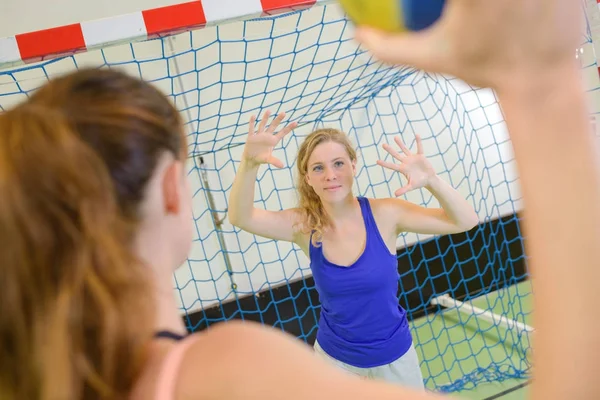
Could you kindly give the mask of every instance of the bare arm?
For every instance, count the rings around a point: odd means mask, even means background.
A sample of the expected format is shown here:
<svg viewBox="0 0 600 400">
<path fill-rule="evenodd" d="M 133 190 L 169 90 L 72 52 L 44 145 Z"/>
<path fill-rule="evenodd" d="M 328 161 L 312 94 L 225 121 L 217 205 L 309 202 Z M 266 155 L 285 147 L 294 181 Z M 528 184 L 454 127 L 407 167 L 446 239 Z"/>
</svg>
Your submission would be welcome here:
<svg viewBox="0 0 600 400">
<path fill-rule="evenodd" d="M 229 199 L 229 220 L 235 226 L 250 233 L 275 240 L 282 240 L 290 242 L 295 242 L 294 224 L 297 214 L 295 209 L 288 209 L 281 211 L 272 211 L 261 209 L 254 207 L 254 197 L 255 187 L 258 169 L 260 165 L 243 159 L 238 170 L 233 183 Z"/>
<path fill-rule="evenodd" d="M 529 266 L 533 280 L 536 335 L 534 358 L 536 373 L 533 389 L 534 399 L 565 398 L 600 398 L 600 388 L 596 371 L 600 344 L 597 335 L 600 330 L 600 320 L 590 317 L 587 307 L 595 301 L 600 275 L 598 265 L 600 258 L 600 165 L 588 118 L 587 109 L 578 71 L 574 67 L 557 70 L 553 79 L 532 78 L 515 83 L 515 87 L 500 94 L 519 167 L 525 210 L 524 228 L 528 238 Z M 567 316 L 568 322 L 562 323 L 556 320 L 557 315 Z M 557 294 L 568 301 L 555 301 Z M 548 179 L 548 172 L 552 172 L 552 179 Z"/>
<path fill-rule="evenodd" d="M 435 176 L 426 187 L 439 202 L 442 208 L 428 208 L 400 199 L 386 199 L 390 205 L 388 215 L 393 215 L 396 220 L 397 233 L 404 232 L 411 232 L 427 234 L 449 234 L 467 231 L 473 228 L 479 222 L 478 217 L 473 208 L 457 191 L 439 177 Z"/>
<path fill-rule="evenodd" d="M 358 30 L 358 38 L 380 59 L 456 76 L 474 85 L 496 89 L 504 112 L 518 165 L 526 217 L 523 224 L 527 235 L 528 267 L 533 278 L 535 319 L 534 370 L 531 399 L 600 399 L 600 381 L 597 376 L 597 359 L 600 352 L 600 320 L 589 316 L 587 306 L 595 301 L 600 274 L 600 161 L 590 126 L 581 74 L 573 53 L 580 43 L 582 28 L 582 6 L 571 0 L 534 0 L 524 1 L 498 0 L 494 1 L 448 1 L 441 21 L 428 31 L 409 35 L 389 35 L 366 30 Z M 565 301 L 555 301 L 558 295 Z"/>
<path fill-rule="evenodd" d="M 404 154 L 400 154 L 387 143 L 382 146 L 398 163 L 394 163 L 381 160 L 377 162 L 380 166 L 400 173 L 406 177 L 408 181 L 405 186 L 395 191 L 396 196 L 402 195 L 412 190 L 423 187 L 429 190 L 440 203 L 441 208 L 427 208 L 399 199 L 389 198 L 386 202 L 387 215 L 395 219 L 396 230 L 397 234 L 404 231 L 428 234 L 448 234 L 462 232 L 472 229 L 479 222 L 478 217 L 473 208 L 458 192 L 438 176 L 424 154 L 420 136 L 416 134 L 417 152 L 413 154 L 404 144 L 399 137 L 394 137 L 395 141 Z"/>
<path fill-rule="evenodd" d="M 288 209 L 281 211 L 269 211 L 254 207 L 254 194 L 258 170 L 261 164 L 270 164 L 280 168 L 283 167 L 283 163 L 272 155 L 272 151 L 275 145 L 297 125 L 292 122 L 275 135 L 274 132 L 285 116 L 282 112 L 276 117 L 271 125 L 266 129 L 266 125 L 270 112 L 266 111 L 255 133 L 255 116 L 250 117 L 249 132 L 241 162 L 233 183 L 229 199 L 229 220 L 235 226 L 250 233 L 272 239 L 293 242 L 297 241 L 296 236 L 295 222 L 297 217 L 296 209 Z"/>
<path fill-rule="evenodd" d="M 178 399 L 190 398 L 244 400 L 252 399 L 273 400 L 363 400 L 367 399 L 388 400 L 429 400 L 444 399 L 439 396 L 377 381 L 362 379 L 324 361 L 315 354 L 310 347 L 289 335 L 254 323 L 232 323 L 220 324 L 206 333 L 204 339 L 198 340 L 186 356 L 181 370 L 182 374 L 178 387 Z"/>
</svg>

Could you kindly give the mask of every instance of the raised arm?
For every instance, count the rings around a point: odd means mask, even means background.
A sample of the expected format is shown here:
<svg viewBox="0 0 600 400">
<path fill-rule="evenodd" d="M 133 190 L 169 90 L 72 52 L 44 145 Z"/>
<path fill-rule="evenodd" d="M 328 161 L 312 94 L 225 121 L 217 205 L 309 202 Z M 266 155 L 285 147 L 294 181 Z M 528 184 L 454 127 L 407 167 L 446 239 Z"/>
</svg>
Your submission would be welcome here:
<svg viewBox="0 0 600 400">
<path fill-rule="evenodd" d="M 443 18 L 431 30 L 409 35 L 390 35 L 365 29 L 358 30 L 357 36 L 378 58 L 396 64 L 410 65 L 433 72 L 454 75 L 474 85 L 494 88 L 502 105 L 519 170 L 525 208 L 523 225 L 527 235 L 526 247 L 534 289 L 534 310 L 535 330 L 533 360 L 535 366 L 530 399 L 600 399 L 600 382 L 597 372 L 600 320 L 590 317 L 587 307 L 596 300 L 600 275 L 600 160 L 596 141 L 590 127 L 587 100 L 582 84 L 581 72 L 574 54 L 582 39 L 582 4 L 572 0 L 447 0 Z M 556 301 L 557 295 L 569 301 Z"/>
<path fill-rule="evenodd" d="M 429 162 L 424 155 L 420 136 L 416 135 L 417 153 L 412 153 L 397 136 L 395 140 L 405 155 L 400 154 L 388 144 L 384 144 L 383 148 L 399 163 L 395 163 L 379 160 L 378 165 L 398 172 L 404 175 L 408 180 L 407 184 L 395 192 L 395 196 L 400 196 L 412 190 L 423 187 L 429 190 L 440 203 L 441 208 L 427 208 L 401 199 L 393 198 L 380 200 L 385 209 L 385 215 L 395 219 L 397 234 L 404 231 L 427 234 L 449 234 L 467 231 L 474 227 L 479 222 L 478 217 L 473 208 L 461 195 L 461 194 L 438 176 Z"/>
<path fill-rule="evenodd" d="M 273 148 L 280 140 L 297 126 L 295 122 L 288 125 L 276 134 L 275 131 L 285 116 L 284 112 L 278 115 L 270 126 L 266 127 L 270 112 L 266 111 L 256 131 L 255 130 L 255 116 L 250 117 L 249 132 L 241 162 L 233 183 L 229 199 L 228 213 L 231 224 L 243 230 L 253 234 L 272 239 L 294 242 L 296 237 L 294 225 L 297 213 L 295 209 L 288 209 L 281 211 L 270 211 L 254 207 L 254 194 L 258 170 L 261 164 L 270 164 L 279 168 L 283 168 L 283 162 L 272 155 Z"/>
</svg>

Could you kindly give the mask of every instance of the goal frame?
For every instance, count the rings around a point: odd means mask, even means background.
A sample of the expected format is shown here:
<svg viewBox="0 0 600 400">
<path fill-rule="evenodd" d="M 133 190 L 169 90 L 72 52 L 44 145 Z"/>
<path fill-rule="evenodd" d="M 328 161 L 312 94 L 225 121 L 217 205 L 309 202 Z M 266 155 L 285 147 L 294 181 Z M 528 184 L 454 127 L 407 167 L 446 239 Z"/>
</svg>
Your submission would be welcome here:
<svg viewBox="0 0 600 400">
<path fill-rule="evenodd" d="M 130 43 L 174 35 L 186 31 L 191 31 L 230 22 L 278 15 L 336 2 L 333 0 L 227 0 L 227 7 L 223 7 L 222 0 L 195 0 L 157 8 L 148 9 L 126 14 L 91 20 L 39 30 L 19 33 L 6 37 L 0 37 L 0 69 L 39 62 L 71 55 L 95 49 L 108 47 L 125 43 Z"/>
</svg>

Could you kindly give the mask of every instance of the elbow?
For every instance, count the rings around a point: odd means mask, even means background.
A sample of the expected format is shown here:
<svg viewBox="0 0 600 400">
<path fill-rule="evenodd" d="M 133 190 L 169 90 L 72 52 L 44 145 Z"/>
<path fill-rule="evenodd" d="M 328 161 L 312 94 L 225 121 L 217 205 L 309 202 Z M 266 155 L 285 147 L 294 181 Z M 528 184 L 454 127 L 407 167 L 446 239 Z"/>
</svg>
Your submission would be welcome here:
<svg viewBox="0 0 600 400">
<path fill-rule="evenodd" d="M 239 228 L 241 228 L 241 222 L 239 217 L 238 214 L 229 210 L 228 215 L 229 222 L 230 222 L 232 226 Z"/>
<path fill-rule="evenodd" d="M 462 216 L 454 220 L 449 220 L 453 227 L 451 233 L 455 234 L 460 233 L 468 232 L 479 224 L 479 218 L 477 214 L 473 211 L 467 215 Z"/>
<path fill-rule="evenodd" d="M 228 218 L 231 225 L 242 230 L 246 230 L 248 223 L 252 219 L 251 212 L 245 212 L 229 208 L 228 213 Z"/>
<path fill-rule="evenodd" d="M 242 223 L 241 213 L 235 197 L 230 197 L 228 200 L 228 206 L 226 215 L 228 219 L 230 224 L 235 227 L 240 228 Z"/>
<path fill-rule="evenodd" d="M 463 231 L 469 231 L 479 225 L 479 218 L 477 214 L 473 211 L 474 212 L 470 213 L 469 217 L 465 219 L 463 226 Z"/>
</svg>

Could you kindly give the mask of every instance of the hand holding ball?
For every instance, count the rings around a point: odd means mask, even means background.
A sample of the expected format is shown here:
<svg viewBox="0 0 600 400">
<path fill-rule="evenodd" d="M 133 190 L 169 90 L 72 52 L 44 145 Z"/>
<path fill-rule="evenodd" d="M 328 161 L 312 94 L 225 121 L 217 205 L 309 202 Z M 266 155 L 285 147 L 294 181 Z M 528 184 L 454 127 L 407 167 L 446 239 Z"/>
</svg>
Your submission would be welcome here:
<svg viewBox="0 0 600 400">
<path fill-rule="evenodd" d="M 437 21 L 441 15 L 444 7 L 445 0 L 338 0 L 343 9 L 352 21 L 357 25 L 363 25 L 389 32 L 417 31 L 427 28 Z"/>
</svg>

